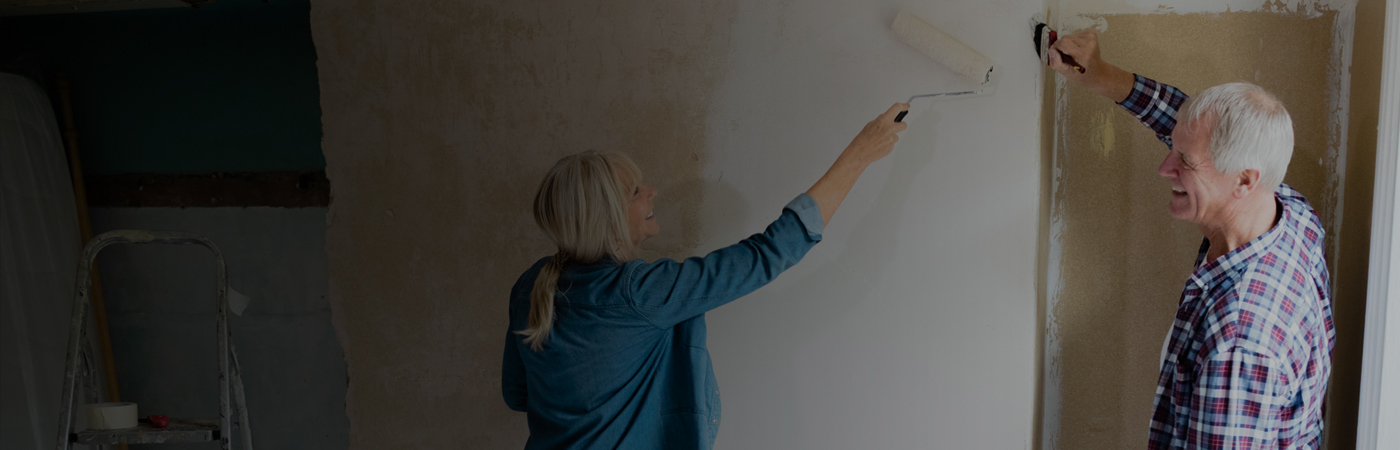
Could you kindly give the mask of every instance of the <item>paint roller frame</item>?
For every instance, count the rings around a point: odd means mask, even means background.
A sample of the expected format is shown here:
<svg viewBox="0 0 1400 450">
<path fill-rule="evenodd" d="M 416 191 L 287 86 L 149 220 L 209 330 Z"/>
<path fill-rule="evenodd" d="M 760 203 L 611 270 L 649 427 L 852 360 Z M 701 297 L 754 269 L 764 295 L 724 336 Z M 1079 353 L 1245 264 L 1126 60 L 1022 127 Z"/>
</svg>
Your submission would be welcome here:
<svg viewBox="0 0 1400 450">
<path fill-rule="evenodd" d="M 999 79 L 999 73 L 994 71 L 989 71 L 990 81 L 980 89 L 913 95 L 904 103 L 911 103 L 913 100 L 923 98 L 931 98 L 937 100 L 961 98 L 969 98 L 989 95 L 994 93 Z M 895 122 L 902 122 L 902 119 L 908 114 L 909 110 L 899 112 L 895 118 Z"/>
<path fill-rule="evenodd" d="M 1000 73 L 995 70 L 996 65 L 988 58 L 955 38 L 911 13 L 900 11 L 891 26 L 893 32 L 901 41 L 948 69 L 979 85 L 980 89 L 924 94 L 911 96 L 908 102 L 921 98 L 963 98 L 994 93 Z M 899 112 L 894 122 L 901 122 L 908 112 L 907 110 Z"/>
</svg>

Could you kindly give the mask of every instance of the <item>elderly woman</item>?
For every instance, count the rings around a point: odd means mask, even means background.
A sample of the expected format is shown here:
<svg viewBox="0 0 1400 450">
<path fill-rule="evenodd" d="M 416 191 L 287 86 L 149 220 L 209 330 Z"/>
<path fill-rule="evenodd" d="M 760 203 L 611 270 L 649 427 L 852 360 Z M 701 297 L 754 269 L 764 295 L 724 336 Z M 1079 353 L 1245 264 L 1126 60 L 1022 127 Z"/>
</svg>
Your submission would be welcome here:
<svg viewBox="0 0 1400 450">
<path fill-rule="evenodd" d="M 762 287 L 797 262 L 821 239 L 823 229 L 865 168 L 890 153 L 905 125 L 894 118 L 909 105 L 898 102 L 863 128 L 824 175 L 811 188 L 791 201 L 765 231 L 702 257 L 648 262 L 634 256 L 637 245 L 660 231 L 652 212 L 656 190 L 646 184 L 634 163 L 624 155 L 586 152 L 562 158 L 545 176 L 534 201 L 535 222 L 558 247 L 556 254 L 539 260 L 520 277 L 511 292 L 502 376 L 502 391 L 509 408 L 528 413 L 530 436 L 526 448 L 697 449 L 712 447 L 720 420 L 719 393 L 706 346 L 705 313 Z"/>
</svg>

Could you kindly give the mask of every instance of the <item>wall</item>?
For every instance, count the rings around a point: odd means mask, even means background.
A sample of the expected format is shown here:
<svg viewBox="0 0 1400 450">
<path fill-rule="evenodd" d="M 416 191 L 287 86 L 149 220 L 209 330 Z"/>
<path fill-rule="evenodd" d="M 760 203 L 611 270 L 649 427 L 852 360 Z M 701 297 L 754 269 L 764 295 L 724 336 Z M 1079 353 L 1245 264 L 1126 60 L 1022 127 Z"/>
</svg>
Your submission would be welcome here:
<svg viewBox="0 0 1400 450">
<path fill-rule="evenodd" d="M 1153 170 L 1165 155 L 1165 148 L 1149 130 L 1108 100 L 1058 79 L 1045 101 L 1055 114 L 1052 147 L 1046 262 L 1045 344 L 1041 448 L 1117 448 L 1139 446 L 1146 441 L 1162 346 L 1202 235 L 1193 224 L 1172 219 L 1166 210 L 1169 184 Z M 1069 31 L 1085 27 L 1098 27 L 1104 60 L 1176 86 L 1191 94 L 1221 83 L 1242 80 L 1259 84 L 1279 97 L 1288 107 L 1295 126 L 1295 154 L 1285 181 L 1307 195 L 1318 212 L 1327 233 L 1327 253 L 1333 278 L 1337 336 L 1327 430 L 1328 448 L 1349 448 L 1354 445 L 1356 383 L 1365 287 L 1365 251 L 1369 210 L 1374 140 L 1357 139 L 1359 125 L 1348 120 L 1363 116 L 1369 104 L 1373 136 L 1375 100 L 1379 94 L 1378 67 L 1369 78 L 1353 77 L 1358 67 L 1380 63 L 1363 60 L 1379 55 L 1379 24 L 1362 35 L 1359 12 L 1373 10 L 1380 1 L 1358 6 L 1353 2 L 1235 2 L 1226 4 L 1084 0 L 1052 2 L 1051 20 Z"/>
<path fill-rule="evenodd" d="M 1369 263 L 1371 212 L 1374 188 L 1379 107 L 1385 2 L 1378 0 L 1359 0 L 1356 4 L 1355 26 L 1350 73 L 1350 102 L 1346 132 L 1348 145 L 1346 162 L 1345 203 L 1342 220 L 1344 230 L 1340 237 L 1335 280 L 1334 321 L 1338 331 L 1338 341 L 1334 353 L 1334 365 L 1339 368 L 1333 378 L 1329 394 L 1329 414 L 1327 427 L 1330 431 L 1328 446 L 1332 449 L 1350 449 L 1356 446 L 1357 411 L 1359 406 L 1360 384 Z"/>
<path fill-rule="evenodd" d="M 826 241 L 776 283 L 709 315 L 710 345 L 726 407 L 718 448 L 972 447 L 1030 448 L 1032 439 L 1036 346 L 1035 264 L 1040 161 L 1037 150 L 1040 73 L 1031 47 L 1027 19 L 1043 8 L 1040 1 L 898 3 L 798 2 L 781 1 L 575 2 L 540 5 L 528 2 L 416 3 L 378 1 L 314 3 L 311 23 L 318 54 L 327 167 L 333 194 L 327 234 L 331 305 L 348 363 L 351 448 L 520 447 L 527 435 L 524 414 L 508 412 L 499 396 L 499 371 L 509 285 L 532 261 L 553 251 L 532 223 L 527 206 L 541 176 L 557 157 L 589 148 L 630 153 L 661 192 L 656 213 L 664 233 L 645 246 L 649 256 L 684 256 L 717 248 L 762 229 L 789 199 L 809 186 L 865 123 L 892 103 L 914 94 L 963 88 L 955 75 L 895 40 L 888 26 L 901 7 L 919 15 L 995 60 L 1004 76 L 993 97 L 916 105 L 895 155 L 871 168 L 826 231 Z"/>
</svg>

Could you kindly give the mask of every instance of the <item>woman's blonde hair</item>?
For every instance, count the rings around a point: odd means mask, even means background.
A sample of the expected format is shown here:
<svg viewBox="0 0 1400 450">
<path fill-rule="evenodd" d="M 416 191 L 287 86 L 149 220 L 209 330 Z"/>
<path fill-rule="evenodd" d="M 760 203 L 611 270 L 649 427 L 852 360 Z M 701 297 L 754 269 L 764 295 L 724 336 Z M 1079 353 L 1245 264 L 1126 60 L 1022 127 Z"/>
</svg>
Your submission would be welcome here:
<svg viewBox="0 0 1400 450">
<path fill-rule="evenodd" d="M 558 279 L 566 262 L 592 263 L 610 255 L 619 261 L 632 258 L 634 251 L 628 224 L 628 210 L 633 191 L 641 183 L 641 174 L 635 163 L 624 154 L 586 151 L 560 159 L 542 181 L 534 200 L 533 211 L 536 223 L 557 246 L 559 250 L 541 270 L 532 289 L 527 329 L 516 331 L 534 351 L 542 349 L 544 341 L 550 334 L 554 319 L 554 301 Z"/>
</svg>

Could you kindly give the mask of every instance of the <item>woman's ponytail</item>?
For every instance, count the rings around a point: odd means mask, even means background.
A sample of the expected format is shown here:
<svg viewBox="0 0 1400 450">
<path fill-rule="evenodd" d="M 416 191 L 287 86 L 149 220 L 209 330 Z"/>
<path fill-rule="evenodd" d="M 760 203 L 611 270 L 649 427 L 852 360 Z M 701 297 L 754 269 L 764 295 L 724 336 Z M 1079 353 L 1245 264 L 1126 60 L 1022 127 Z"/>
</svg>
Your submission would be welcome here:
<svg viewBox="0 0 1400 450">
<path fill-rule="evenodd" d="M 558 278 L 562 272 L 563 264 L 566 257 L 563 253 L 557 253 L 541 269 L 536 279 L 530 295 L 530 308 L 528 318 L 528 329 L 515 331 L 524 337 L 523 342 L 530 346 L 531 350 L 538 351 L 542 349 L 544 341 L 550 334 L 554 319 L 554 296 L 557 289 Z"/>
<path fill-rule="evenodd" d="M 544 178 L 536 195 L 533 210 L 536 223 L 557 246 L 558 251 L 540 271 L 531 290 L 528 329 L 515 331 L 532 350 L 541 351 L 555 322 L 554 298 L 558 289 L 558 281 L 566 263 L 592 264 L 606 257 L 619 261 L 631 258 L 634 252 L 627 221 L 627 208 L 636 186 L 641 183 L 641 174 L 633 161 L 621 153 L 604 154 L 588 151 L 562 158 Z"/>
</svg>

